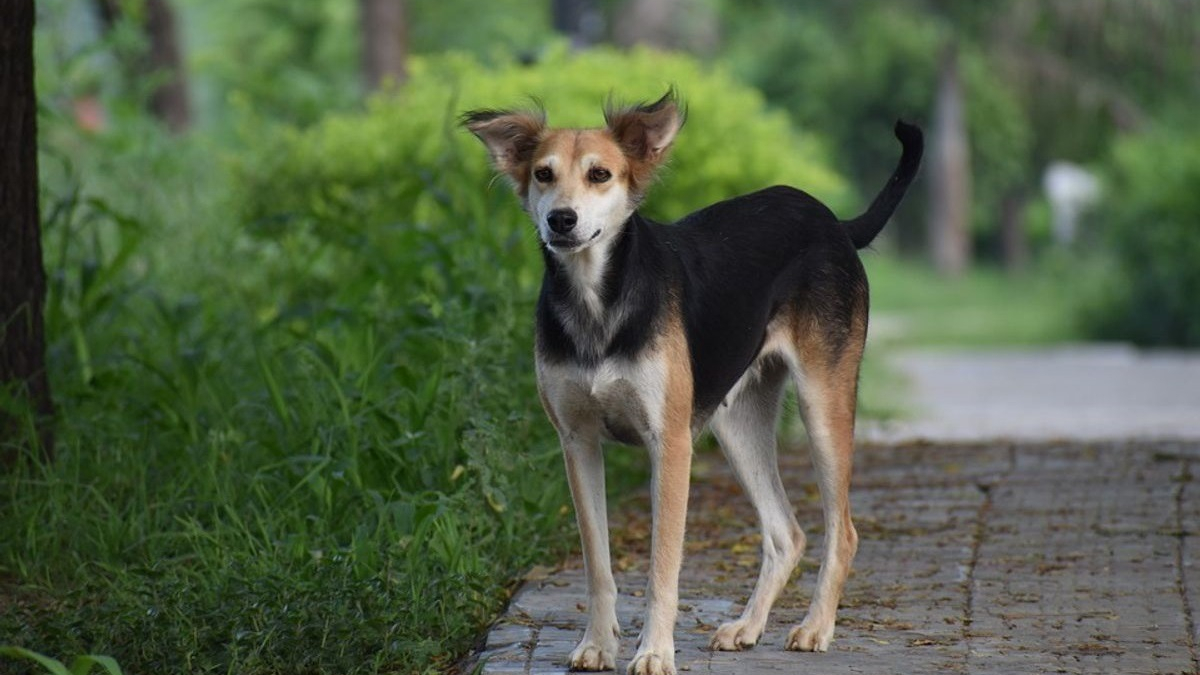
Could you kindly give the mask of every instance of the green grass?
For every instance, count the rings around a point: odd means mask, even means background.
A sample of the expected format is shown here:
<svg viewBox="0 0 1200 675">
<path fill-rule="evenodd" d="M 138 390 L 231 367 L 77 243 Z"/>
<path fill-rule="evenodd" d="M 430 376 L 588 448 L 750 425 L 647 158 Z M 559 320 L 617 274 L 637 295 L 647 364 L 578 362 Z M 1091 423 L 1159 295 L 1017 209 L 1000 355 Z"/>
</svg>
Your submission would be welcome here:
<svg viewBox="0 0 1200 675">
<path fill-rule="evenodd" d="M 1032 269 L 1020 275 L 1011 275 L 989 267 L 976 268 L 957 280 L 944 278 L 924 265 L 865 251 L 863 257 L 871 284 L 873 333 L 886 346 L 923 347 L 938 346 L 979 347 L 1047 344 L 1081 338 L 1076 321 L 1074 288 L 1064 276 L 1047 267 Z"/>
<path fill-rule="evenodd" d="M 401 221 L 349 242 L 327 242 L 304 231 L 261 233 L 239 226 L 226 184 L 210 175 L 225 159 L 202 138 L 171 140 L 137 137 L 123 153 L 103 147 L 76 155 L 73 169 L 47 164 L 45 242 L 51 282 L 47 309 L 48 349 L 57 404 L 58 457 L 51 465 L 31 460 L 0 478 L 0 642 L 52 655 L 95 653 L 113 656 L 128 673 L 397 673 L 442 671 L 463 654 L 506 601 L 514 579 L 534 563 L 551 563 L 567 551 L 571 519 L 557 444 L 534 390 L 529 322 L 534 294 L 524 266 L 537 253 L 533 241 L 511 240 L 519 224 L 501 227 L 480 217 L 503 192 L 450 193 L 446 203 L 465 207 L 440 214 L 454 229 Z M 138 164 L 154 159 L 162 179 L 149 189 L 136 182 Z M 633 470 L 614 473 L 614 486 L 637 478 Z M 19 666 L 0 657 L 0 673 Z"/>
<path fill-rule="evenodd" d="M 16 660 L 31 661 L 41 666 L 42 671 L 51 675 L 87 675 L 96 668 L 111 675 L 123 675 L 123 671 L 113 658 L 102 655 L 82 655 L 73 659 L 69 667 L 61 661 L 27 649 L 0 646 L 0 655 Z"/>
</svg>

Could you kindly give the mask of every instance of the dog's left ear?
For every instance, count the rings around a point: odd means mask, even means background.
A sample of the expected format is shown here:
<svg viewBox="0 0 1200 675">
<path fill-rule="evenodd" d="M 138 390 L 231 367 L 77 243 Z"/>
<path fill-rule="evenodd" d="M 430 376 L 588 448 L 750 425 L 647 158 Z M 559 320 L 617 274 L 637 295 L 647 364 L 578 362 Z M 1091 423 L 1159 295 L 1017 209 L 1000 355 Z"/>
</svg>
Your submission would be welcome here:
<svg viewBox="0 0 1200 675">
<path fill-rule="evenodd" d="M 487 146 L 495 168 L 507 175 L 520 195 L 525 196 L 529 180 L 530 165 L 546 124 L 545 114 L 541 111 L 517 111 L 477 110 L 464 113 L 460 118 L 460 124 L 469 130 Z"/>
<path fill-rule="evenodd" d="M 635 188 L 643 189 L 657 167 L 663 162 L 678 132 L 685 122 L 686 112 L 672 86 L 658 101 L 621 108 L 606 105 L 604 114 L 608 129 L 620 146 L 631 163 Z"/>
<path fill-rule="evenodd" d="M 659 163 L 664 159 L 676 135 L 685 122 L 685 113 L 678 99 L 673 87 L 654 103 L 636 105 L 618 109 L 608 105 L 605 110 L 605 120 L 610 131 L 631 159 Z"/>
</svg>

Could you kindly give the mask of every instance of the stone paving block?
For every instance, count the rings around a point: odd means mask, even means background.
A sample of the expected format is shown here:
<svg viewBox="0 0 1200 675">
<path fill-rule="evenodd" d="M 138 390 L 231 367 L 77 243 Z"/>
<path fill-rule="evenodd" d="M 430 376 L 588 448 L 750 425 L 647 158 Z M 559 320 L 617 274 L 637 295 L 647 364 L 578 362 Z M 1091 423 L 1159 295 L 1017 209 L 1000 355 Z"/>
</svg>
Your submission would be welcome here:
<svg viewBox="0 0 1200 675">
<path fill-rule="evenodd" d="M 500 622 L 489 631 L 485 646 L 488 650 L 506 646 L 526 644 L 531 643 L 535 632 L 532 626 L 507 622 Z"/>
<path fill-rule="evenodd" d="M 758 556 L 753 513 L 721 462 L 705 460 L 693 486 L 687 558 L 681 575 L 676 664 L 682 673 L 1044 673 L 1197 673 L 1195 612 L 1200 599 L 1200 490 L 1192 485 L 1191 470 L 1200 473 L 1200 444 L 1086 444 L 871 447 L 859 451 L 852 500 L 860 536 L 859 553 L 843 598 L 835 641 L 827 654 L 792 653 L 782 648 L 790 629 L 805 616 L 823 546 L 819 503 L 811 491 L 811 472 L 804 452 L 783 453 L 784 478 L 810 542 L 799 576 L 782 594 L 758 646 L 745 652 L 711 653 L 706 646 L 718 624 L 737 618 L 757 576 Z M 499 624 L 488 644 L 534 645 L 527 672 L 519 661 L 489 663 L 485 674 L 561 673 L 586 624 L 584 580 L 577 559 L 548 579 L 528 583 L 511 604 L 512 624 Z M 624 521 L 645 529 L 645 504 L 629 514 L 614 513 L 615 556 L 620 556 L 618 616 L 624 630 L 617 672 L 622 672 L 633 655 L 644 608 L 646 540 L 620 538 Z"/>
<path fill-rule="evenodd" d="M 518 644 L 513 644 L 502 647 L 486 649 L 479 654 L 478 660 L 483 663 L 482 675 L 512 675 L 525 672 L 530 656 L 530 645 Z"/>
<path fill-rule="evenodd" d="M 526 675 L 527 671 L 524 666 L 518 667 L 500 664 L 495 664 L 488 662 L 483 666 L 482 675 Z"/>
</svg>

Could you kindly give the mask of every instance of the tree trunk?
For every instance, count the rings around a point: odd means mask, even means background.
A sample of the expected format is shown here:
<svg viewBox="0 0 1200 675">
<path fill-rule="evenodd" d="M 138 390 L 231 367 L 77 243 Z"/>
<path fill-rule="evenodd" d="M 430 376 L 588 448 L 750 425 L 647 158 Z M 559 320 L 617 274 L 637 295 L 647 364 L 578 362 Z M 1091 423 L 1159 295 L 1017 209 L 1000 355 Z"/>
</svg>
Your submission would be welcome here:
<svg viewBox="0 0 1200 675">
<path fill-rule="evenodd" d="M 615 22 L 614 29 L 614 37 L 617 43 L 623 46 L 632 46 L 636 44 L 644 44 L 665 49 L 679 46 L 680 37 L 677 33 L 676 19 L 680 4 L 679 0 L 626 0 Z"/>
<path fill-rule="evenodd" d="M 603 34 L 604 20 L 595 0 L 552 0 L 552 22 L 555 30 L 570 39 L 573 49 L 580 50 L 599 42 Z"/>
<path fill-rule="evenodd" d="M 48 459 L 53 454 L 53 438 L 50 423 L 53 410 L 45 364 L 43 307 L 46 285 L 40 238 L 33 50 L 34 0 L 7 0 L 0 14 L 0 463 L 12 464 L 20 447 L 39 441 L 41 454 Z M 31 419 L 38 433 L 36 439 L 27 433 Z"/>
<path fill-rule="evenodd" d="M 1027 267 L 1030 255 L 1024 219 L 1027 199 L 1023 190 L 1015 189 L 1007 193 L 1001 202 L 1000 229 L 1001 256 L 1005 269 L 1011 273 L 1019 273 Z"/>
<path fill-rule="evenodd" d="M 970 222 L 971 198 L 971 170 L 956 47 L 952 45 L 945 50 L 942 60 L 933 125 L 934 152 L 931 158 L 929 241 L 933 263 L 939 272 L 948 276 L 959 276 L 969 267 L 971 255 Z"/>
<path fill-rule="evenodd" d="M 146 67 L 152 77 L 165 78 L 164 82 L 155 88 L 150 97 L 149 108 L 154 115 L 165 122 L 172 132 L 179 133 L 187 129 L 191 121 L 190 106 L 185 69 L 183 65 L 174 15 L 166 0 L 147 0 L 145 29 L 151 43 L 147 59 Z"/>
<path fill-rule="evenodd" d="M 145 23 L 141 27 L 150 43 L 148 51 L 132 59 L 126 56 L 122 65 L 122 71 L 129 84 L 139 78 L 150 77 L 161 83 L 151 92 L 147 105 L 148 110 L 174 133 L 179 133 L 187 129 L 191 122 L 191 110 L 186 73 L 182 60 L 174 12 L 166 0 L 145 0 Z M 122 17 L 121 3 L 117 0 L 93 0 L 105 31 L 111 30 Z"/>
<path fill-rule="evenodd" d="M 361 68 L 367 91 L 374 91 L 389 83 L 398 84 L 407 80 L 407 30 L 404 0 L 360 0 Z"/>
</svg>

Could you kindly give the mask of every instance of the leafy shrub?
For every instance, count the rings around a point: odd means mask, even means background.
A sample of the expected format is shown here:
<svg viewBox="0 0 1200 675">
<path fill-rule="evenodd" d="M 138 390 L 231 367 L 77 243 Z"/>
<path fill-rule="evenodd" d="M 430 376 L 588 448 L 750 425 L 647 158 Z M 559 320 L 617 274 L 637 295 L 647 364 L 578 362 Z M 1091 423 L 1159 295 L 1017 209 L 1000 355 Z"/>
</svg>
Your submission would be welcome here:
<svg viewBox="0 0 1200 675">
<path fill-rule="evenodd" d="M 759 93 L 738 83 L 724 70 L 709 71 L 690 58 L 641 50 L 626 53 L 603 49 L 573 55 L 560 45 L 529 66 L 509 61 L 490 69 L 466 54 L 413 60 L 411 81 L 393 97 L 375 97 L 364 113 L 331 116 L 312 129 L 287 132 L 240 166 L 245 219 L 260 224 L 276 224 L 283 230 L 314 229 L 322 240 L 373 238 L 381 225 L 403 222 L 412 227 L 457 227 L 447 214 L 479 200 L 468 195 L 486 190 L 491 173 L 478 142 L 455 127 L 456 113 L 469 108 L 530 106 L 530 95 L 544 101 L 552 124 L 598 126 L 602 102 L 611 94 L 632 100 L 658 97 L 670 83 L 678 84 L 690 106 L 688 123 L 677 142 L 670 168 L 647 202 L 645 211 L 658 218 L 675 218 L 720 199 L 780 182 L 798 185 L 839 208 L 847 204 L 846 186 L 829 167 L 817 138 L 791 130 L 785 115 L 767 110 Z M 515 235 L 526 219 L 501 181 L 491 188 L 505 197 L 486 201 L 489 237 Z"/>
<path fill-rule="evenodd" d="M 1106 276 L 1095 278 L 1090 300 L 1084 304 L 1082 319 L 1087 330 L 1096 337 L 1126 339 L 1142 345 L 1200 346 L 1200 189 L 1200 155 L 1194 150 L 1200 146 L 1200 126 L 1157 129 L 1117 141 L 1106 181 L 1106 200 L 1097 211 L 1104 229 L 1106 249 L 1111 258 Z"/>
</svg>

